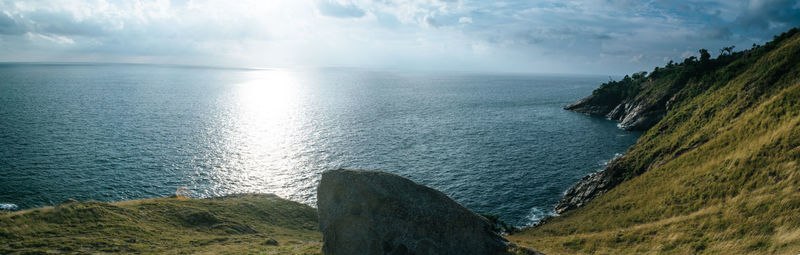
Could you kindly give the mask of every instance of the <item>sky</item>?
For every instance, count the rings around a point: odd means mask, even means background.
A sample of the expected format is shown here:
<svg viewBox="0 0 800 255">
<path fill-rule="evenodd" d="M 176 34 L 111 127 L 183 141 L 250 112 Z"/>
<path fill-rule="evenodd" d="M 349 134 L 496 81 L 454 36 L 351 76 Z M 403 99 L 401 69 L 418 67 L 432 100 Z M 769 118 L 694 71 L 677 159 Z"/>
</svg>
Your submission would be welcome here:
<svg viewBox="0 0 800 255">
<path fill-rule="evenodd" d="M 211 0 L 83 0 L 14 1 L 0 0 L 0 62 L 102 62 L 143 63 L 272 68 L 343 67 L 408 70 L 437 70 L 483 72 L 560 73 L 617 75 L 650 70 L 671 60 L 680 61 L 704 47 L 717 54 L 720 48 L 734 44 L 739 51 L 769 41 L 775 35 L 800 25 L 800 0 L 658 0 L 534 1 L 413 0 L 241 0 L 233 1 Z"/>
</svg>

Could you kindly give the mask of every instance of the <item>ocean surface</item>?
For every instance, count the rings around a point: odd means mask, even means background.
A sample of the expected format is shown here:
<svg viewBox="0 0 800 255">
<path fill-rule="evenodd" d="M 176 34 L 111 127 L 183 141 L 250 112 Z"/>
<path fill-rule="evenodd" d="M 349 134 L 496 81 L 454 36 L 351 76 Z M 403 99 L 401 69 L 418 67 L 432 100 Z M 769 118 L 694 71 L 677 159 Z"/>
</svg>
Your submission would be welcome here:
<svg viewBox="0 0 800 255">
<path fill-rule="evenodd" d="M 341 168 L 374 169 L 395 173 L 442 191 L 474 211 L 500 215 L 503 220 L 518 225 L 528 225 L 549 214 L 565 190 L 587 174 L 603 169 L 603 164 L 632 145 L 640 134 L 617 129 L 615 122 L 562 110 L 563 106 L 590 94 L 607 76 L 573 76 L 372 71 L 356 69 L 232 69 L 120 64 L 0 64 L 0 204 L 5 207 L 27 208 L 57 204 L 66 199 L 112 201 L 173 195 L 179 187 L 187 187 L 196 198 L 246 192 L 266 192 L 314 206 L 315 189 L 322 171 Z"/>
</svg>

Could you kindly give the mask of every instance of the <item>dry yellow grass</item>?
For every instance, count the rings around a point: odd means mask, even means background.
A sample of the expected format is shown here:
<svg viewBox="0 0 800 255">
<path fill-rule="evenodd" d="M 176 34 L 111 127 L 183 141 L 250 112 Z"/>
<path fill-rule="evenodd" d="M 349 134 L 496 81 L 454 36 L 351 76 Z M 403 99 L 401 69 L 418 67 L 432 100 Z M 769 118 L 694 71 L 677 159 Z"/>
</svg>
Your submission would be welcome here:
<svg viewBox="0 0 800 255">
<path fill-rule="evenodd" d="M 525 246 L 533 247 L 549 254 L 691 254 L 695 253 L 718 254 L 796 254 L 800 253 L 800 143 L 800 35 L 794 34 L 767 46 L 750 51 L 728 64 L 688 80 L 689 84 L 676 94 L 686 95 L 670 110 L 662 121 L 645 133 L 628 152 L 622 164 L 630 170 L 629 179 L 583 208 L 568 212 L 540 227 L 526 230 L 508 238 Z M 657 80 L 655 84 L 669 83 Z"/>
</svg>

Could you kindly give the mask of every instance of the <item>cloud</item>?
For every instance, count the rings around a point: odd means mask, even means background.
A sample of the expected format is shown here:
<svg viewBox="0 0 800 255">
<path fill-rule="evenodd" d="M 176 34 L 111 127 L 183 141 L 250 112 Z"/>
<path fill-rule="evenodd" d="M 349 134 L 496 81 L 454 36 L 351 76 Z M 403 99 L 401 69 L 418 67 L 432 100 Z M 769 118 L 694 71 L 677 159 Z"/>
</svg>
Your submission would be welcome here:
<svg viewBox="0 0 800 255">
<path fill-rule="evenodd" d="M 34 40 L 39 39 L 40 39 L 52 42 L 58 44 L 73 44 L 76 42 L 75 41 L 69 38 L 64 36 L 54 35 L 43 34 L 33 33 L 27 33 L 28 37 L 34 39 Z"/>
<path fill-rule="evenodd" d="M 46 2 L 15 0 L 0 0 L 0 61 L 24 60 L 47 61 L 74 60 L 171 62 L 215 65 L 264 66 L 357 66 L 436 69 L 555 72 L 626 73 L 650 69 L 668 59 L 679 61 L 701 48 L 716 49 L 732 45 L 745 49 L 754 43 L 761 44 L 791 27 L 800 25 L 800 0 L 752 0 L 734 1 L 712 0 L 683 1 L 673 0 L 648 1 L 614 0 L 572 2 L 553 0 L 531 1 L 517 0 L 491 1 L 425 0 L 304 0 L 282 1 L 242 0 L 233 2 L 222 0 L 169 1 L 165 0 L 54 0 Z"/>
<path fill-rule="evenodd" d="M 701 31 L 701 36 L 708 39 L 721 40 L 726 40 L 730 38 L 733 34 L 731 30 L 727 27 L 723 26 L 719 27 L 708 27 L 708 28 Z"/>
<path fill-rule="evenodd" d="M 316 0 L 315 3 L 318 10 L 322 15 L 339 18 L 359 18 L 365 16 L 365 11 L 356 6 L 351 3 L 342 3 L 338 1 L 332 0 Z"/>
<path fill-rule="evenodd" d="M 107 25 L 102 23 L 102 20 L 90 19 L 78 19 L 71 13 L 66 12 L 44 11 L 33 11 L 26 14 L 26 22 L 29 23 L 29 32 L 60 35 L 67 36 L 89 36 L 93 37 L 105 35 Z"/>
<path fill-rule="evenodd" d="M 596 34 L 592 36 L 594 37 L 592 38 L 599 40 L 609 40 L 614 38 L 609 34 Z"/>
<path fill-rule="evenodd" d="M 645 56 L 642 54 L 638 54 L 640 55 L 635 55 L 631 57 L 630 61 L 633 62 L 638 62 L 636 63 L 640 62 L 640 60 Z"/>
<path fill-rule="evenodd" d="M 745 10 L 737 18 L 737 22 L 747 28 L 755 29 L 770 30 L 775 27 L 786 28 L 800 24 L 800 1 L 796 0 L 751 0 L 741 9 Z"/>
<path fill-rule="evenodd" d="M 0 34 L 11 35 L 19 35 L 25 33 L 26 29 L 13 18 L 5 12 L 0 12 Z"/>
<path fill-rule="evenodd" d="M 441 26 L 441 24 L 435 19 L 431 16 L 428 15 L 423 18 L 424 24 L 428 25 L 426 26 L 437 28 Z"/>
</svg>

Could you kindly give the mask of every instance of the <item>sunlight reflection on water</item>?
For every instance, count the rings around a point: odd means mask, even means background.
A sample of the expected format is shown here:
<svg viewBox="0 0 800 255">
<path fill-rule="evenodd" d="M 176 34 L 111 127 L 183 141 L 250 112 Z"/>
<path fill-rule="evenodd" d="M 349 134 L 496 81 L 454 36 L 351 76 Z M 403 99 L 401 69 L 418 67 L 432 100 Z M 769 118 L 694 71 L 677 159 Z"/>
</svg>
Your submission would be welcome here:
<svg viewBox="0 0 800 255">
<path fill-rule="evenodd" d="M 311 150 L 306 137 L 301 131 L 313 129 L 302 125 L 307 125 L 306 116 L 301 110 L 302 101 L 301 92 L 302 86 L 295 77 L 296 73 L 283 70 L 266 70 L 244 73 L 247 81 L 233 85 L 233 98 L 229 99 L 235 101 L 232 116 L 227 120 L 231 122 L 232 131 L 226 133 L 223 146 L 226 156 L 224 166 L 211 172 L 212 176 L 204 177 L 212 180 L 214 188 L 196 187 L 206 192 L 201 196 L 214 196 L 222 193 L 265 192 L 275 193 L 280 196 L 308 203 L 312 202 L 308 190 L 313 188 L 317 177 L 311 172 L 312 164 L 303 156 Z"/>
<path fill-rule="evenodd" d="M 27 208 L 56 204 L 66 199 L 111 201 L 170 195 L 177 187 L 188 186 L 198 198 L 248 192 L 270 193 L 314 206 L 315 187 L 323 170 L 342 168 L 375 169 L 394 173 L 439 190 L 475 211 L 496 214 L 512 224 L 525 225 L 549 213 L 564 191 L 586 174 L 599 170 L 598 162 L 609 159 L 632 144 L 639 135 L 617 129 L 614 122 L 564 111 L 561 107 L 589 93 L 604 77 L 575 77 L 484 74 L 413 73 L 354 70 L 225 70 L 152 66 L 78 65 L 26 65 L 0 68 L 0 134 L 0 194 L 0 203 Z"/>
</svg>

